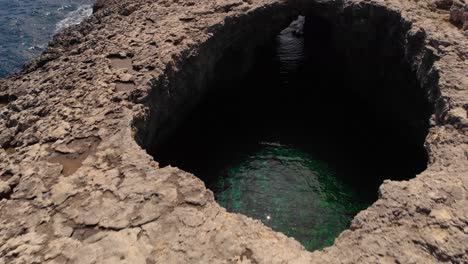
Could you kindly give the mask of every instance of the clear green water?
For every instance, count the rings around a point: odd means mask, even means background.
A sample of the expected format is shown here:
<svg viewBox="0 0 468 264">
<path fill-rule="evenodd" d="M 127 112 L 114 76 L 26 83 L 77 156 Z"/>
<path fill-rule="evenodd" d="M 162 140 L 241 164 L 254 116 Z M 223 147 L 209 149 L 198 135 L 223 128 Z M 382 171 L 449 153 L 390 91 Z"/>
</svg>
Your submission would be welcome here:
<svg viewBox="0 0 468 264">
<path fill-rule="evenodd" d="M 311 155 L 295 148 L 273 143 L 262 143 L 260 149 L 241 158 L 237 164 L 228 167 L 220 173 L 219 177 L 209 186 L 215 193 L 217 201 L 230 212 L 241 213 L 261 221 L 275 230 L 297 239 L 309 250 L 321 249 L 333 244 L 334 240 L 343 230 L 347 229 L 353 216 L 358 212 L 368 206 L 368 202 L 361 200 L 352 188 L 337 178 L 333 169 L 328 166 L 326 162 L 316 159 Z"/>
</svg>

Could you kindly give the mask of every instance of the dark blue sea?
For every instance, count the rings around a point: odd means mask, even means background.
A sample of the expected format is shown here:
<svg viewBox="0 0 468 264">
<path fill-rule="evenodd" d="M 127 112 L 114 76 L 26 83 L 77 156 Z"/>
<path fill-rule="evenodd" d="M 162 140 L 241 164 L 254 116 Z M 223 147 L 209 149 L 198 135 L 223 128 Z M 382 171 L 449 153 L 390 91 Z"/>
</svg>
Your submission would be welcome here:
<svg viewBox="0 0 468 264">
<path fill-rule="evenodd" d="M 0 78 L 21 70 L 24 64 L 39 54 L 44 50 L 54 34 L 62 29 L 80 22 L 92 13 L 92 4 L 95 0 L 0 0 Z"/>
</svg>

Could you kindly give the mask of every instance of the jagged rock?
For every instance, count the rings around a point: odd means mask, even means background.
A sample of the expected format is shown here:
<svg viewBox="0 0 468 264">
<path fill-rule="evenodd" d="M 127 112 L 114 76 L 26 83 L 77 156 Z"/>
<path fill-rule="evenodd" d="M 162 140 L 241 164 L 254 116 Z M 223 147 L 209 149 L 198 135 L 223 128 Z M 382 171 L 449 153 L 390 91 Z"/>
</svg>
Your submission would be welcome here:
<svg viewBox="0 0 468 264">
<path fill-rule="evenodd" d="M 460 27 L 464 30 L 468 30 L 468 3 L 464 0 L 454 0 L 452 5 L 450 9 L 450 20 L 456 25 Z"/>
<path fill-rule="evenodd" d="M 113 1 L 109 0 L 96 0 L 96 1 L 93 6 L 93 12 L 96 12 L 106 7 L 113 6 L 111 5 L 115 4 L 119 2 L 117 0 Z"/>
<path fill-rule="evenodd" d="M 4 127 L 1 131 L 0 129 L 0 146 L 3 147 L 7 146 L 11 141 L 12 140 L 14 135 L 13 134 L 9 129 Z"/>
<path fill-rule="evenodd" d="M 10 186 L 7 182 L 1 181 L 0 182 L 0 200 L 4 198 L 8 198 L 12 191 L 12 190 Z"/>
<path fill-rule="evenodd" d="M 455 0 L 434 0 L 434 5 L 435 3 L 436 7 L 441 9 L 448 10 L 451 8 L 454 1 Z"/>
</svg>

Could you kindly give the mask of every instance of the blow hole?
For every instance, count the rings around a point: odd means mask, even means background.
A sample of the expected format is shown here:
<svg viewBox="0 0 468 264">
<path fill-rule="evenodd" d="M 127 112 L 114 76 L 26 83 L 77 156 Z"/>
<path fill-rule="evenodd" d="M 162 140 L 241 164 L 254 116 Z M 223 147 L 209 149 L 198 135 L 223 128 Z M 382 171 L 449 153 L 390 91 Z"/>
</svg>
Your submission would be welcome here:
<svg viewBox="0 0 468 264">
<path fill-rule="evenodd" d="M 362 41 L 362 36 L 345 34 L 325 19 L 312 16 L 305 19 L 301 17 L 268 42 L 256 47 L 253 53 L 234 45 L 216 64 L 214 75 L 201 99 L 170 135 L 149 150 L 161 166 L 172 165 L 192 173 L 201 178 L 214 193 L 217 201 L 230 212 L 241 213 L 260 220 L 272 228 L 298 240 L 310 251 L 332 245 L 335 238 L 344 230 L 348 228 L 353 217 L 377 199 L 379 185 L 386 179 L 406 180 L 425 170 L 428 160 L 424 144 L 431 109 L 415 76 L 403 58 L 401 48 L 386 47 L 385 29 Z M 246 60 L 253 60 L 252 68 L 244 74 L 238 74 L 247 65 Z"/>
</svg>

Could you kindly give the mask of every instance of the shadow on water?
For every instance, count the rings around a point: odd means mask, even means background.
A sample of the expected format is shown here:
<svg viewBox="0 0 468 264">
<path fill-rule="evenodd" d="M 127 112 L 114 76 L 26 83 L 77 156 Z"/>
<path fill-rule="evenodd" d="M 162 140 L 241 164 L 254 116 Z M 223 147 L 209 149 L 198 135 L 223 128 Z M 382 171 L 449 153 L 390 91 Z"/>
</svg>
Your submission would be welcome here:
<svg viewBox="0 0 468 264">
<path fill-rule="evenodd" d="M 349 80 L 352 72 L 347 64 L 342 62 L 342 54 L 334 44 L 332 30 L 329 24 L 317 19 L 304 35 L 290 27 L 279 34 L 271 44 L 258 49 L 255 66 L 243 79 L 226 81 L 220 76 L 204 99 L 170 138 L 152 152 L 162 166 L 169 165 L 177 166 L 200 177 L 215 194 L 217 201 L 229 211 L 242 213 L 262 221 L 273 228 L 297 239 L 309 250 L 319 249 L 332 244 L 337 235 L 348 227 L 355 214 L 370 205 L 377 197 L 378 187 L 384 179 L 409 179 L 426 168 L 427 155 L 422 145 L 421 131 L 415 131 L 414 126 L 426 127 L 427 113 L 414 114 L 415 118 L 409 121 L 401 118 L 382 106 L 377 93 L 372 100 L 356 91 L 378 89 L 380 85 L 403 85 L 380 78 L 380 84 L 371 80 L 358 83 Z M 412 87 L 404 87 L 402 96 L 416 99 L 412 102 L 416 107 L 426 104 Z M 404 79 L 405 85 L 414 85 L 417 81 Z M 364 90 L 357 86 L 368 86 Z"/>
</svg>

